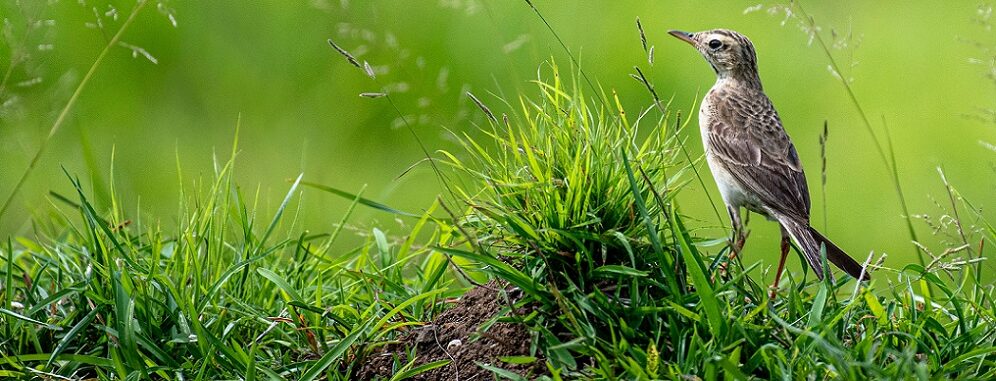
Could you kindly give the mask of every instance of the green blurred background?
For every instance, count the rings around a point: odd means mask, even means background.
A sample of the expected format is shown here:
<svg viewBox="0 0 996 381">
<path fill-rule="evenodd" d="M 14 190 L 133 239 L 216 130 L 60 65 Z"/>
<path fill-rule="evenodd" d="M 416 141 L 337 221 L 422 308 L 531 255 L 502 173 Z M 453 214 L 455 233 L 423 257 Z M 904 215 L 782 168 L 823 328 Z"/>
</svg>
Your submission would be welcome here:
<svg viewBox="0 0 996 381">
<path fill-rule="evenodd" d="M 524 1 L 458 0 L 215 1 L 173 1 L 147 6 L 121 40 L 148 53 L 156 63 L 124 46 L 112 49 L 0 225 L 4 236 L 33 234 L 31 219 L 52 212 L 47 191 L 73 194 L 61 167 L 85 179 L 103 204 L 110 175 L 130 217 L 171 226 L 176 222 L 181 183 L 189 190 L 197 179 L 211 179 L 214 154 L 226 159 L 241 115 L 237 178 L 247 194 L 260 193 L 259 217 L 267 220 L 289 187 L 287 180 L 303 172 L 307 180 L 355 191 L 403 210 L 424 210 L 441 189 L 426 165 L 400 176 L 424 156 L 386 99 L 360 98 L 358 93 L 389 91 L 429 149 L 457 149 L 447 130 L 470 131 L 484 119 L 463 93 L 472 91 L 500 112 L 495 94 L 536 93 L 530 82 L 543 62 L 552 58 L 564 67 L 570 62 L 559 44 Z M 802 157 L 814 195 L 814 223 L 854 256 L 888 252 L 887 266 L 899 267 L 915 258 L 889 175 L 839 80 L 830 73 L 824 52 L 775 3 L 674 1 L 535 1 L 536 5 L 580 60 L 586 73 L 605 88 L 617 91 L 631 113 L 651 104 L 645 89 L 628 75 L 639 65 L 676 109 L 688 110 L 714 82 L 713 72 L 696 52 L 666 34 L 668 29 L 700 30 L 718 27 L 738 30 L 754 40 L 764 83 Z M 996 85 L 986 74 L 991 70 L 995 31 L 985 26 L 978 2 L 804 2 L 826 39 L 837 36 L 833 52 L 881 137 L 883 119 L 888 123 L 911 213 L 939 216 L 946 196 L 936 168 L 943 167 L 950 181 L 993 221 L 996 199 L 996 152 L 979 142 L 996 142 L 996 125 L 983 111 L 996 107 Z M 6 197 L 82 76 L 134 5 L 134 1 L 2 2 L 8 37 L 0 49 L 0 71 L 10 68 L 11 54 L 24 46 L 31 56 L 14 67 L 0 103 L 0 196 Z M 304 226 L 315 232 L 332 231 L 349 201 L 308 189 L 301 208 Z M 694 182 L 680 195 L 681 207 L 708 236 L 723 235 L 700 187 Z M 753 219 L 746 261 L 777 257 L 777 225 Z M 404 234 L 403 223 L 384 213 L 362 209 L 350 220 L 359 230 L 377 225 L 395 234 Z M 825 119 L 829 124 L 826 228 L 819 189 L 819 136 Z M 329 48 L 328 37 L 376 68 L 379 84 L 373 82 Z M 634 19 L 641 18 L 656 59 L 651 67 L 642 48 Z M 917 221 L 917 229 L 928 247 L 938 247 L 946 238 Z M 702 153 L 695 123 L 685 132 L 694 155 Z M 25 20 L 49 20 L 26 30 Z M 707 189 L 719 200 L 710 178 Z"/>
</svg>

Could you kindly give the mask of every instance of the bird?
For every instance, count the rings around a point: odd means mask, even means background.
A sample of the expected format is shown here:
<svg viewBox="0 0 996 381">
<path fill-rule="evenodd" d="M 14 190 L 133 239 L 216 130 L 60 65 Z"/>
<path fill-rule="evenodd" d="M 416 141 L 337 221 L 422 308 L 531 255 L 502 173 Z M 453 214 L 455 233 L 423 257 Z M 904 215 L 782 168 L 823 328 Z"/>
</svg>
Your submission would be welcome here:
<svg viewBox="0 0 996 381">
<path fill-rule="evenodd" d="M 870 272 L 810 225 L 810 197 L 803 167 L 798 154 L 775 108 L 763 89 L 757 68 L 757 56 L 752 42 L 742 34 L 728 29 L 716 29 L 694 33 L 672 30 L 669 34 L 691 45 L 702 54 L 715 72 L 717 80 L 700 104 L 699 123 L 707 163 L 719 189 L 733 226 L 732 258 L 740 252 L 746 239 L 740 213 L 741 207 L 778 222 L 781 227 L 781 257 L 769 297 L 775 297 L 790 245 L 789 240 L 794 241 L 808 264 L 819 279 L 834 275 L 823 266 L 822 251 L 829 261 L 856 279 L 870 281 Z"/>
</svg>

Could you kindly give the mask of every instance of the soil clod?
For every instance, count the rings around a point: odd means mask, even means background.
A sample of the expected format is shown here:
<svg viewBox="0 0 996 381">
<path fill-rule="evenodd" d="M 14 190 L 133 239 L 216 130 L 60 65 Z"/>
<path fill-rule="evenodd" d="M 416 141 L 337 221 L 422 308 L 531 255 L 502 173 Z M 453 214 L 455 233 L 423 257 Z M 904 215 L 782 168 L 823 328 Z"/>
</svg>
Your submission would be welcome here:
<svg viewBox="0 0 996 381">
<path fill-rule="evenodd" d="M 397 342 L 382 346 L 366 357 L 357 374 L 358 378 L 366 380 L 388 378 L 409 360 L 406 356 L 414 350 L 416 358 L 416 366 L 440 360 L 451 360 L 448 365 L 414 376 L 412 380 L 490 380 L 494 378 L 491 371 L 480 367 L 479 363 L 501 368 L 529 378 L 546 373 L 545 360 L 538 355 L 535 361 L 524 364 L 505 363 L 500 358 L 530 356 L 531 331 L 519 323 L 498 322 L 482 328 L 507 306 L 508 302 L 499 290 L 502 286 L 492 282 L 485 286 L 473 288 L 460 298 L 454 306 L 440 314 L 434 321 L 402 336 Z M 514 295 L 516 292 L 506 292 L 505 295 Z"/>
</svg>

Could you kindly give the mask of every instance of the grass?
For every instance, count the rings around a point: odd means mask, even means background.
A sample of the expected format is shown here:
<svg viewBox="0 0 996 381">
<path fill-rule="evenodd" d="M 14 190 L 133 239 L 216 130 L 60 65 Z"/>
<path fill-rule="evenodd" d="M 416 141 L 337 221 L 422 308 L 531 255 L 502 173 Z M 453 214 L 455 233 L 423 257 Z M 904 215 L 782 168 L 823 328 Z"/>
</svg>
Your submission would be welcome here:
<svg viewBox="0 0 996 381">
<path fill-rule="evenodd" d="M 366 356 L 434 319 L 473 284 L 492 278 L 521 290 L 524 297 L 499 312 L 498 320 L 521 323 L 534 334 L 533 353 L 512 361 L 542 361 L 550 373 L 541 379 L 996 379 L 996 309 L 993 286 L 982 281 L 986 246 L 996 245 L 996 231 L 940 172 L 947 198 L 938 203 L 938 218 L 921 218 L 934 234 L 949 238 L 945 247 L 916 246 L 923 260 L 897 269 L 876 266 L 875 284 L 858 285 L 848 278 L 820 281 L 808 273 L 788 274 L 775 300 L 755 277 L 771 264 L 735 262 L 727 267 L 727 237 L 709 237 L 687 227 L 678 197 L 698 175 L 678 133 L 689 121 L 660 101 L 641 70 L 638 78 L 653 94 L 653 106 L 627 114 L 619 97 L 598 87 L 578 68 L 566 76 L 551 62 L 535 82 L 536 91 L 510 99 L 469 96 L 488 118 L 476 131 L 453 131 L 465 150 L 441 153 L 428 161 L 447 194 L 421 214 L 404 212 L 354 193 L 295 178 L 273 216 L 261 216 L 260 196 L 233 183 L 237 144 L 227 160 L 218 161 L 211 177 L 177 185 L 182 199 L 173 222 L 129 215 L 112 185 L 107 209 L 96 209 L 86 186 L 69 173 L 76 195 L 51 194 L 50 214 L 36 219 L 29 234 L 11 238 L 0 247 L 0 379 L 353 380 Z M 307 188 L 353 201 L 331 233 L 316 233 L 298 223 L 298 197 Z M 348 228 L 355 207 L 370 207 L 411 222 L 402 232 Z M 418 365 L 414 360 L 394 363 L 396 380 L 447 365 L 447 360 Z M 52 127 L 51 138 L 100 62 L 98 58 Z M 901 203 L 904 196 L 890 147 L 879 156 L 891 171 Z M 332 47 L 379 85 L 368 65 L 333 43 Z M 339 249 L 342 234 L 359 234 L 365 241 L 353 249 Z M 522 379 L 497 364 L 481 364 L 498 378 Z M 415 133 L 388 93 L 369 93 L 388 100 L 417 140 Z M 861 109 L 846 80 L 842 80 L 855 106 Z M 45 143 L 21 179 L 32 171 Z M 554 31 L 528 0 L 527 5 Z M 911 235 L 914 218 L 906 213 Z"/>
<path fill-rule="evenodd" d="M 42 141 L 31 158 L 27 167 L 18 179 L 10 193 L 0 207 L 0 222 L 4 217 L 12 202 L 21 190 L 30 174 L 33 172 L 51 140 L 59 130 L 83 91 L 109 52 L 120 43 L 120 39 L 141 11 L 147 4 L 148 0 L 139 0 L 129 13 L 128 16 L 101 51 L 76 87 L 50 128 L 48 133 Z M 0 84 L 0 93 L 3 93 L 4 88 L 15 66 L 13 58 Z"/>
<path fill-rule="evenodd" d="M 875 131 L 871 122 L 851 85 L 850 81 L 845 77 L 837 60 L 833 55 L 830 48 L 822 36 L 814 18 L 805 11 L 800 3 L 792 1 L 788 9 L 795 16 L 803 27 L 818 44 L 821 50 L 825 55 L 832 71 L 844 88 L 848 97 L 861 119 L 864 127 L 874 144 L 880 160 L 889 172 L 893 186 L 897 196 L 911 242 L 919 241 L 912 219 L 900 177 L 894 149 L 888 127 L 883 116 L 883 123 L 884 135 L 887 145 L 883 145 Z M 925 265 L 925 258 L 919 246 L 913 245 L 920 265 Z"/>
<path fill-rule="evenodd" d="M 128 219 L 117 209 L 98 212 L 90 204 L 78 180 L 71 179 L 79 192 L 75 197 L 54 196 L 61 212 L 50 223 L 36 226 L 35 239 L 19 238 L 3 249 L 0 307 L 0 378 L 96 379 L 175 379 L 180 380 L 265 379 L 349 379 L 361 343 L 402 329 L 432 316 L 442 307 L 440 300 L 458 295 L 461 289 L 448 287 L 445 258 L 414 242 L 428 217 L 417 219 L 407 237 L 393 237 L 377 229 L 367 232 L 367 243 L 348 253 L 329 253 L 329 248 L 344 231 L 315 235 L 294 228 L 296 182 L 273 218 L 256 220 L 258 195 L 246 194 L 232 182 L 232 160 L 219 167 L 214 179 L 198 183 L 179 208 L 181 214 L 174 226 Z"/>
<path fill-rule="evenodd" d="M 478 244 L 474 251 L 453 253 L 481 263 L 483 270 L 522 289 L 530 297 L 519 303 L 540 305 L 535 314 L 517 318 L 535 330 L 552 368 L 568 378 L 681 379 L 693 375 L 704 377 L 795 379 L 808 378 L 984 379 L 993 377 L 993 289 L 974 280 L 980 268 L 967 267 L 969 262 L 938 258 L 930 269 L 914 264 L 901 269 L 878 268 L 877 282 L 895 279 L 881 294 L 841 278 L 836 284 L 822 283 L 807 275 L 795 276 L 776 300 L 768 300 L 763 288 L 747 274 L 757 265 L 733 266 L 728 274 L 718 268 L 728 248 L 696 236 L 686 228 L 675 197 L 687 170 L 676 161 L 677 141 L 666 138 L 676 122 L 666 110 L 663 115 L 640 114 L 639 123 L 630 123 L 624 110 L 599 107 L 588 101 L 577 82 L 565 84 L 554 67 L 547 81 L 537 81 L 541 95 L 537 101 L 520 99 L 516 116 L 493 119 L 485 142 L 464 137 L 470 160 L 459 160 L 451 154 L 452 164 L 476 182 L 462 193 L 471 207 L 462 225 Z M 940 276 L 947 265 L 954 281 L 943 281 Z M 715 255 L 706 255 L 702 247 L 720 246 Z M 991 230 L 973 239 L 993 239 Z M 952 202 L 953 216 L 960 206 Z"/>
<path fill-rule="evenodd" d="M 945 251 L 928 265 L 876 270 L 879 293 L 844 278 L 832 285 L 805 274 L 792 274 L 775 301 L 749 274 L 760 264 L 735 264 L 725 271 L 718 264 L 726 258 L 725 238 L 698 237 L 686 227 L 676 198 L 688 176 L 673 131 L 682 126 L 666 108 L 632 113 L 591 102 L 576 81 L 565 79 L 552 63 L 537 83 L 538 95 L 504 102 L 480 133 L 462 135 L 466 152 L 445 153 L 440 165 L 464 181 L 451 188 L 467 208 L 455 218 L 444 218 L 439 203 L 415 218 L 357 195 L 312 184 L 315 189 L 353 199 L 353 206 L 373 207 L 416 221 L 397 237 L 377 229 L 362 232 L 366 243 L 348 252 L 331 252 L 351 213 L 329 234 L 312 234 L 296 223 L 295 201 L 302 178 L 296 179 L 273 217 L 257 216 L 258 198 L 232 183 L 234 157 L 219 164 L 213 177 L 185 190 L 179 218 L 171 226 L 125 215 L 111 187 L 112 208 L 95 211 L 82 184 L 71 176 L 77 195 L 53 195 L 53 218 L 36 223 L 32 238 L 19 237 L 0 248 L 0 376 L 18 379 L 351 379 L 365 355 L 435 317 L 469 285 L 462 276 L 498 278 L 519 288 L 525 296 L 500 319 L 521 322 L 536 334 L 535 356 L 519 361 L 546 361 L 550 379 L 860 379 L 867 378 L 932 379 L 943 378 L 988 379 L 996 376 L 993 287 L 978 282 L 981 252 Z M 967 242 L 994 241 L 992 225 L 977 224 L 976 208 L 950 188 L 951 199 L 943 213 L 964 223 L 938 225 Z M 396 364 L 397 378 L 410 377 L 446 361 L 417 367 L 414 362 Z M 525 316 L 507 313 L 525 305 L 533 308 Z M 498 377 L 520 377 L 496 368 Z"/>
</svg>

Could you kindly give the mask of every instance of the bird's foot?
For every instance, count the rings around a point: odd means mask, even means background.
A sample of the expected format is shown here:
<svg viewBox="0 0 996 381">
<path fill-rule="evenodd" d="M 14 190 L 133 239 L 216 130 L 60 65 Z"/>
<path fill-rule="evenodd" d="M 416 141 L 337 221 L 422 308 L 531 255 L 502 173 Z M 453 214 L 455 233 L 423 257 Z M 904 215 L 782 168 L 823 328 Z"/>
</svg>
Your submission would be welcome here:
<svg viewBox="0 0 996 381">
<path fill-rule="evenodd" d="M 728 279 L 728 266 L 729 262 L 724 261 L 719 264 L 715 273 L 711 277 L 711 281 L 715 282 L 717 276 L 722 279 Z"/>
<path fill-rule="evenodd" d="M 769 300 L 773 302 L 776 298 L 777 296 L 778 288 L 779 288 L 777 283 L 776 283 L 769 286 Z"/>
</svg>

